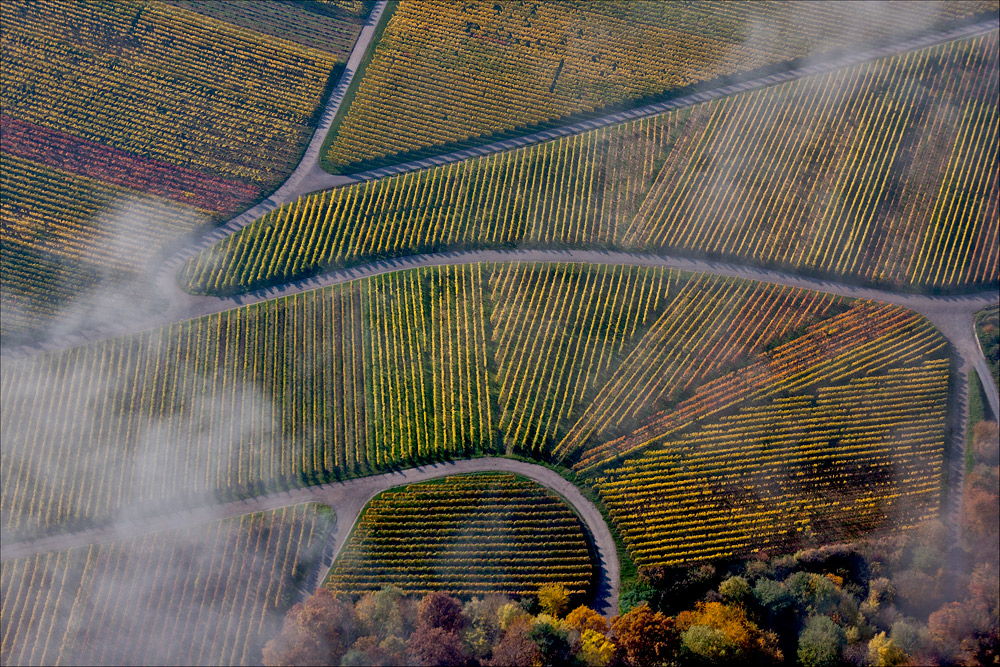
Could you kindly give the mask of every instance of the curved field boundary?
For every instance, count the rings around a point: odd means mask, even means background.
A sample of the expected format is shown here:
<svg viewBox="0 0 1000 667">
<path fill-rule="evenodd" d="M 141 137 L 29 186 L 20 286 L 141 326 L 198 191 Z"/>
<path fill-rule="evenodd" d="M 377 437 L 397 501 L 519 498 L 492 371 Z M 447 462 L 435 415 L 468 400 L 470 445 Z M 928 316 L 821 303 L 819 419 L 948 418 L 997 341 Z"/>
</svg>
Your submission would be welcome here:
<svg viewBox="0 0 1000 667">
<path fill-rule="evenodd" d="M 156 274 L 156 286 L 170 305 L 162 316 L 76 332 L 45 343 L 26 345 L 0 350 L 0 356 L 18 358 L 50 350 L 64 349 L 192 317 L 190 297 L 177 286 L 176 273 L 183 263 L 205 249 L 234 234 L 280 206 L 311 192 L 423 169 L 539 143 L 661 113 L 727 96 L 837 69 L 876 58 L 899 54 L 953 40 L 985 33 L 1000 27 L 1000 21 L 994 18 L 909 40 L 900 43 L 705 91 L 679 98 L 470 149 L 347 176 L 328 174 L 319 167 L 318 156 L 327 132 L 338 112 L 346 91 L 375 33 L 388 0 L 380 0 L 374 7 L 353 48 L 343 75 L 329 99 L 302 159 L 286 182 L 269 197 L 220 226 L 203 233 L 181 240 L 160 264 Z M 250 293 L 234 304 L 254 302 L 256 293 Z M 362 278 L 366 266 L 378 266 L 381 261 L 355 268 Z M 311 284 L 314 278 L 288 285 Z"/>
<path fill-rule="evenodd" d="M 800 78 L 821 74 L 871 60 L 925 48 L 945 42 L 981 34 L 995 29 L 999 26 L 997 19 L 991 18 L 979 22 L 903 41 L 899 43 L 840 56 L 827 61 L 795 68 L 695 93 L 667 101 L 647 105 L 494 143 L 386 167 L 351 174 L 352 178 L 361 181 L 375 180 L 389 176 L 441 165 L 570 136 L 606 126 L 656 115 L 735 94 L 776 85 Z"/>
<path fill-rule="evenodd" d="M 530 479 L 555 492 L 568 503 L 585 524 L 591 536 L 596 553 L 598 570 L 598 582 L 594 605 L 595 610 L 605 615 L 617 615 L 620 583 L 620 568 L 615 544 L 609 529 L 598 509 L 571 483 L 552 470 L 539 465 L 509 459 L 489 457 L 423 466 L 406 470 L 269 494 L 200 509 L 175 513 L 147 520 L 116 524 L 109 527 L 64 534 L 28 542 L 4 544 L 0 553 L 0 560 L 19 558 L 185 527 L 198 523 L 207 522 L 304 503 L 322 503 L 334 508 L 337 516 L 337 526 L 329 550 L 324 553 L 331 563 L 335 561 L 365 506 L 379 493 L 396 487 L 456 474 L 499 471 L 515 473 Z"/>
</svg>

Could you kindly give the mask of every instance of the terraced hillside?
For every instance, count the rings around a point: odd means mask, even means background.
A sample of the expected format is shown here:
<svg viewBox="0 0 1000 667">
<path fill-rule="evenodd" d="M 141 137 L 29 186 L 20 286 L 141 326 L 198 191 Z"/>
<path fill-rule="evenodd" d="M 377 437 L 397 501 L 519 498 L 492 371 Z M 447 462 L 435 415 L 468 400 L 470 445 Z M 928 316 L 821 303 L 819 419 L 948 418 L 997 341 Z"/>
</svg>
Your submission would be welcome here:
<svg viewBox="0 0 1000 667">
<path fill-rule="evenodd" d="M 263 21 L 249 28 L 157 2 L 78 3 L 67 0 L 13 1 L 2 3 L 2 146 L 2 274 L 5 342 L 21 340 L 46 327 L 79 325 L 61 320 L 85 317 L 101 295 L 88 292 L 124 291 L 123 298 L 135 301 L 155 253 L 183 235 L 235 213 L 276 187 L 293 169 L 309 136 L 329 84 L 363 20 L 347 13 L 316 15 L 302 7 L 284 6 L 302 22 L 344 34 L 338 43 L 319 48 L 268 35 Z"/>
<path fill-rule="evenodd" d="M 659 116 L 513 151 L 314 194 L 283 206 L 189 261 L 179 275 L 187 290 L 201 294 L 240 293 L 372 259 L 444 249 L 506 246 L 553 247 L 599 247 L 712 257 L 904 289 L 961 290 L 995 283 L 998 278 L 997 107 L 997 31 L 721 99 Z"/>
<path fill-rule="evenodd" d="M 819 58 L 836 51 L 920 33 L 946 22 L 996 11 L 996 2 L 849 4 L 834 2 L 670 3 L 651 1 L 610 3 L 584 1 L 541 3 L 508 1 L 451 3 L 402 0 L 392 16 L 354 99 L 326 156 L 329 166 L 345 173 L 394 162 L 506 132 L 515 132 L 618 104 L 631 104 L 699 83 L 764 68 L 807 56 Z"/>
<path fill-rule="evenodd" d="M 3 606 L 1 655 L 4 664 L 37 665 L 111 664 L 258 664 L 263 643 L 278 630 L 300 582 L 313 571 L 335 525 L 328 507 L 301 505 L 289 508 L 69 550 L 3 562 L 0 572 Z"/>
<path fill-rule="evenodd" d="M 904 526 L 938 512 L 944 455 L 947 354 L 945 340 L 924 318 L 903 308 L 750 281 L 658 269 L 593 265 L 504 263 L 399 271 L 172 325 L 163 329 L 3 365 L 0 430 L 5 446 L 0 503 L 8 535 L 29 536 L 104 522 L 127 507 L 140 516 L 168 502 L 207 504 L 227 498 L 484 453 L 514 453 L 567 465 L 598 490 L 640 563 L 706 558 L 716 553 L 687 536 L 669 550 L 645 558 L 641 540 L 666 540 L 673 527 L 654 520 L 659 511 L 681 512 L 689 520 L 710 508 L 697 499 L 707 492 L 727 509 L 713 522 L 781 508 L 796 527 L 811 525 L 803 535 L 744 531 L 728 550 L 831 539 L 878 530 L 892 518 Z M 633 505 L 617 499 L 620 485 L 638 498 L 642 483 L 659 475 L 658 492 L 677 500 L 644 503 L 650 530 L 638 530 Z M 731 451 L 714 434 L 732 431 L 747 436 L 746 452 Z M 841 493 L 840 505 L 815 504 L 815 493 Z M 845 520 L 846 507 L 869 507 L 854 523 Z M 738 472 L 720 464 L 743 456 Z M 914 398 L 905 405 L 889 400 L 907 392 Z"/>
<path fill-rule="evenodd" d="M 498 593 L 521 596 L 535 595 L 541 585 L 560 584 L 576 596 L 592 592 L 594 585 L 594 567 L 582 524 L 560 497 L 530 480 L 506 473 L 453 476 L 382 493 L 367 506 L 334 565 L 326 585 L 336 593 L 358 595 L 392 585 L 411 595 L 439 591 L 462 597 Z"/>
</svg>

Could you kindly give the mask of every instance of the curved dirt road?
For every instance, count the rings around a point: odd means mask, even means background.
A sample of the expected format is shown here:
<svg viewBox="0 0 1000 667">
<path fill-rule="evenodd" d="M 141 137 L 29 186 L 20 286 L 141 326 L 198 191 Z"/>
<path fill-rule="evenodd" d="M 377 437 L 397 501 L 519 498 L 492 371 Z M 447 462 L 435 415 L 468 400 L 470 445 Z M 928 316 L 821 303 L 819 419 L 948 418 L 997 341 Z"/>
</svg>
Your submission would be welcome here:
<svg viewBox="0 0 1000 667">
<path fill-rule="evenodd" d="M 0 350 L 3 358 L 19 358 L 48 351 L 64 349 L 151 328 L 187 318 L 201 311 L 176 284 L 175 275 L 181 265 L 196 254 L 235 233 L 276 208 L 311 192 L 428 168 L 586 132 L 596 128 L 633 120 L 755 89 L 767 87 L 803 77 L 820 74 L 876 58 L 898 54 L 997 29 L 1000 23 L 994 18 L 882 47 L 705 91 L 661 103 L 650 105 L 503 141 L 484 146 L 347 176 L 333 175 L 321 170 L 318 163 L 319 151 L 351 81 L 372 39 L 387 2 L 379 0 L 374 7 L 351 52 L 346 69 L 326 106 L 302 159 L 288 179 L 269 197 L 220 226 L 185 239 L 184 246 L 163 260 L 156 272 L 156 287 L 169 304 L 166 312 L 159 316 L 71 334 L 44 343 L 24 345 Z M 305 290 L 314 283 L 300 280 L 289 285 L 306 285 Z M 254 301 L 252 294 L 245 297 L 244 303 Z M 354 269 L 364 275 L 365 265 Z M 377 261 L 365 266 L 378 266 L 383 263 Z"/>
<path fill-rule="evenodd" d="M 504 458 L 488 457 L 422 466 L 406 470 L 291 490 L 145 520 L 118 524 L 110 527 L 57 535 L 28 542 L 3 544 L 0 553 L 0 561 L 106 542 L 151 533 L 183 528 L 194 524 L 235 517 L 249 513 L 271 510 L 294 504 L 313 502 L 325 504 L 333 508 L 337 516 L 336 532 L 332 539 L 331 562 L 340 551 L 365 505 L 376 495 L 391 488 L 454 474 L 493 471 L 511 472 L 525 476 L 554 491 L 566 500 L 584 522 L 592 538 L 598 563 L 598 585 L 593 608 L 606 616 L 617 615 L 620 581 L 619 563 L 614 541 L 609 529 L 597 508 L 581 494 L 578 488 L 555 472 L 542 466 Z"/>
<path fill-rule="evenodd" d="M 287 181 L 270 197 L 223 225 L 197 238 L 160 265 L 158 285 L 170 299 L 170 309 L 162 316 L 105 330 L 92 331 L 48 343 L 4 350 L 4 357 L 16 357 L 72 347 L 273 298 L 407 268 L 487 261 L 583 262 L 664 267 L 751 279 L 894 303 L 922 313 L 938 327 L 951 344 L 959 361 L 960 378 L 955 389 L 959 409 L 953 418 L 962 424 L 954 438 L 951 464 L 961 479 L 967 385 L 962 378 L 974 368 L 980 374 L 993 414 L 998 414 L 998 396 L 972 329 L 973 311 L 996 302 L 996 291 L 964 296 L 926 296 L 888 292 L 776 271 L 706 260 L 599 250 L 549 250 L 471 251 L 434 253 L 375 262 L 236 297 L 195 297 L 179 290 L 173 276 L 183 261 L 266 214 L 271 210 L 308 192 L 430 167 L 537 143 L 730 95 L 836 69 L 886 55 L 892 55 L 996 29 L 998 22 L 994 19 L 889 46 L 684 97 L 477 148 L 349 176 L 334 176 L 318 170 L 318 151 L 387 3 L 379 0 L 352 50 L 345 73 L 324 109 L 319 125 L 301 161 Z M 619 566 L 612 537 L 599 512 L 573 485 L 544 467 L 506 459 L 486 458 L 437 465 L 269 495 L 135 523 L 50 537 L 31 542 L 3 544 L 2 559 L 91 544 L 304 502 L 320 502 L 333 506 L 339 518 L 333 553 L 338 552 L 361 510 L 371 497 L 390 487 L 454 473 L 497 470 L 521 473 L 562 494 L 580 514 L 593 535 L 601 565 L 597 609 L 603 613 L 617 613 Z M 957 506 L 962 484 L 950 483 L 949 507 Z"/>
</svg>

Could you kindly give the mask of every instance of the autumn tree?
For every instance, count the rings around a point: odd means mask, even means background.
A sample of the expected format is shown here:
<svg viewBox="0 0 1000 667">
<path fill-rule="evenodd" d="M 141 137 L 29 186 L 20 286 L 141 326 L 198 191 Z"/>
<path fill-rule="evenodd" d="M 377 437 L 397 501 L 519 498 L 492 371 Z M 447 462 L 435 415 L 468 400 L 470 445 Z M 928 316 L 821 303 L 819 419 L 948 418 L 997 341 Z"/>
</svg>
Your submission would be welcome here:
<svg viewBox="0 0 1000 667">
<path fill-rule="evenodd" d="M 593 630 L 603 635 L 608 633 L 608 624 L 606 619 L 595 611 L 584 605 L 580 605 L 566 616 L 565 620 L 568 625 L 581 633 L 588 629 Z"/>
<path fill-rule="evenodd" d="M 435 627 L 419 623 L 411 635 L 407 644 L 407 655 L 412 664 L 430 667 L 435 666 L 457 666 L 467 664 L 468 658 L 464 646 L 456 630 L 448 630 L 442 627 Z"/>
<path fill-rule="evenodd" d="M 782 656 L 777 644 L 777 638 L 773 633 L 763 632 L 747 616 L 744 608 L 717 602 L 701 602 L 692 610 L 683 612 L 676 617 L 676 627 L 681 633 L 681 645 L 690 662 L 700 661 L 715 664 L 770 664 L 780 661 Z"/>
<path fill-rule="evenodd" d="M 532 628 L 531 619 L 524 614 L 522 615 L 512 615 L 506 624 L 504 633 L 498 645 L 494 647 L 491 659 L 485 663 L 492 667 L 530 667 L 541 662 L 541 652 L 537 644 L 529 635 Z"/>
<path fill-rule="evenodd" d="M 548 584 L 540 587 L 538 594 L 539 604 L 544 612 L 556 618 L 560 617 L 566 610 L 569 604 L 570 596 L 569 592 L 565 586 L 561 584 Z"/>
<path fill-rule="evenodd" d="M 417 606 L 417 626 L 425 628 L 439 628 L 451 633 L 459 633 L 465 626 L 462 603 L 453 597 L 439 591 L 429 593 L 423 597 Z"/>
<path fill-rule="evenodd" d="M 677 636 L 673 621 L 660 612 L 653 613 L 647 604 L 643 604 L 612 620 L 612 634 L 617 647 L 619 659 L 625 664 L 637 667 L 663 664 L 674 656 L 677 646 Z"/>
<path fill-rule="evenodd" d="M 380 641 L 390 636 L 404 638 L 408 637 L 413 627 L 415 614 L 413 600 L 405 596 L 397 587 L 387 587 L 375 592 L 367 593 L 360 598 L 356 606 L 356 610 L 358 618 L 365 630 L 364 634 L 375 635 Z"/>
<path fill-rule="evenodd" d="M 312 665 L 339 664 L 341 657 L 356 639 L 358 632 L 358 623 L 353 604 L 348 600 L 335 597 L 327 588 L 321 588 L 306 600 L 293 606 L 286 615 L 280 635 L 266 644 L 263 650 L 263 663 L 268 666 L 308 664 Z"/>
</svg>

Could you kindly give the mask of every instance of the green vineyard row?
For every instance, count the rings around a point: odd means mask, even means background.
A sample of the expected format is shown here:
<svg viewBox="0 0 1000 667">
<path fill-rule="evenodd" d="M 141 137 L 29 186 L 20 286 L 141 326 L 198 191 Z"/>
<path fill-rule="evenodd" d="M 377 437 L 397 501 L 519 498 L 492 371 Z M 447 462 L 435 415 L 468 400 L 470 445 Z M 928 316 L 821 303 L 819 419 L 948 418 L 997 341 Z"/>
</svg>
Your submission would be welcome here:
<svg viewBox="0 0 1000 667">
<path fill-rule="evenodd" d="M 956 290 L 994 283 L 998 279 L 997 136 L 997 32 L 986 34 L 718 100 L 650 118 L 500 154 L 309 195 L 280 208 L 190 260 L 179 273 L 183 286 L 197 294 L 239 293 L 378 258 L 454 248 L 505 247 L 597 247 L 715 257 L 903 289 Z"/>
<path fill-rule="evenodd" d="M 476 475 L 462 475 L 382 493 L 365 508 L 352 535 L 334 565 L 326 585 L 335 592 L 358 595 L 394 585 L 410 595 L 438 591 L 460 596 L 493 594 L 534 595 L 542 584 L 561 584 L 574 595 L 593 591 L 595 572 L 583 526 L 562 499 L 536 483 L 505 472 Z"/>
</svg>

